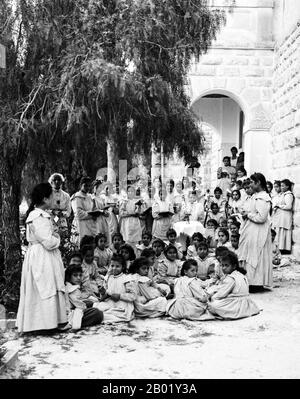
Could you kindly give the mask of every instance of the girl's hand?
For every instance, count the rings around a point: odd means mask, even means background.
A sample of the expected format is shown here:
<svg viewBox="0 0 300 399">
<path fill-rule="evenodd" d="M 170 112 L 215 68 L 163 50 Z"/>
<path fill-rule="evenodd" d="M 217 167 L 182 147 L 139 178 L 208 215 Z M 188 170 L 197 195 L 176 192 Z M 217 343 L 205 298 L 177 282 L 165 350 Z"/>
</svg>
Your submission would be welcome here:
<svg viewBox="0 0 300 399">
<path fill-rule="evenodd" d="M 120 294 L 111 294 L 110 298 L 115 302 L 119 301 L 120 299 Z"/>
<path fill-rule="evenodd" d="M 158 286 L 157 287 L 157 288 L 163 296 L 166 296 L 167 292 L 162 288 Z"/>
</svg>

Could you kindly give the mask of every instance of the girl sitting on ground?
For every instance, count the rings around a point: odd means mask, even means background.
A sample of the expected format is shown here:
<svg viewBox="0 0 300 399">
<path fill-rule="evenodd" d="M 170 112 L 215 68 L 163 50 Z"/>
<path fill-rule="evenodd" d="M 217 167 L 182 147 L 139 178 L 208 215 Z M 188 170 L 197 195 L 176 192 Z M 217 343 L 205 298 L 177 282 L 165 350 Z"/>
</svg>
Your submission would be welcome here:
<svg viewBox="0 0 300 399">
<path fill-rule="evenodd" d="M 107 238 L 105 234 L 104 233 L 100 233 L 95 237 L 96 249 L 95 247 L 94 257 L 96 261 L 97 265 L 98 271 L 101 275 L 106 275 L 109 268 L 110 263 L 112 256 L 112 250 L 106 247 L 107 242 Z"/>
<path fill-rule="evenodd" d="M 108 275 L 106 285 L 106 290 L 99 303 L 95 303 L 93 306 L 102 311 L 104 315 L 103 323 L 128 322 L 134 318 L 134 302 L 136 299 L 136 293 L 134 280 L 131 275 L 126 275 L 126 263 L 124 257 L 118 254 L 113 254 L 110 267 L 110 272 Z"/>
<path fill-rule="evenodd" d="M 162 317 L 165 313 L 167 302 L 165 297 L 166 293 L 161 287 L 148 277 L 149 271 L 149 264 L 147 258 L 141 257 L 134 260 L 129 269 L 129 273 L 133 275 L 136 285 L 136 290 L 137 296 L 134 302 L 134 309 L 136 317 L 143 318 L 149 317 L 150 318 Z"/>
<path fill-rule="evenodd" d="M 155 270 L 155 252 L 152 248 L 148 248 L 148 249 L 143 250 L 141 254 L 141 257 L 145 257 L 147 259 L 149 267 L 148 274 L 148 276 L 152 281 L 154 278 L 157 274 L 157 267 Z"/>
<path fill-rule="evenodd" d="M 170 244 L 176 247 L 177 249 L 178 255 L 178 259 L 180 259 L 180 261 L 183 257 L 183 250 L 182 245 L 178 242 L 176 242 L 177 234 L 175 230 L 173 229 L 169 229 L 166 234 L 168 241 L 167 245 L 171 245 Z"/>
<path fill-rule="evenodd" d="M 214 251 L 217 246 L 217 239 L 216 232 L 218 227 L 218 223 L 213 219 L 209 219 L 207 222 L 205 231 L 204 236 L 209 247 L 209 251 L 210 253 L 214 253 Z"/>
<path fill-rule="evenodd" d="M 176 258 L 178 254 L 176 247 L 172 245 L 170 245 L 165 248 L 164 253 L 166 258 L 158 263 L 158 273 L 155 279 L 157 283 L 165 284 L 170 287 L 171 293 L 174 286 L 174 282 L 176 278 L 180 276 L 180 272 L 182 264 L 182 262 Z"/>
<path fill-rule="evenodd" d="M 142 242 L 136 245 L 136 256 L 139 257 L 141 256 L 142 251 L 146 249 L 151 248 L 151 245 L 152 235 L 150 232 L 146 231 L 142 233 Z"/>
<path fill-rule="evenodd" d="M 202 280 L 206 280 L 209 278 L 208 275 L 209 266 L 214 265 L 215 261 L 214 258 L 210 257 L 209 255 L 209 251 L 208 246 L 206 242 L 202 241 L 199 245 L 197 252 L 197 257 L 195 257 L 197 264 L 198 269 L 197 270 L 197 277 Z"/>
<path fill-rule="evenodd" d="M 225 277 L 219 284 L 217 292 L 213 293 L 208 304 L 208 309 L 211 314 L 223 319 L 238 319 L 252 316 L 257 314 L 261 311 L 249 296 L 249 286 L 248 281 L 245 275 L 246 271 L 239 267 L 239 262 L 237 256 L 229 250 L 221 259 L 221 265 Z"/>
<path fill-rule="evenodd" d="M 112 235 L 112 243 L 110 247 L 111 251 L 114 253 L 119 253 L 120 246 L 124 244 L 124 240 L 122 234 L 117 232 Z"/>
<path fill-rule="evenodd" d="M 155 259 L 154 268 L 157 273 L 157 270 L 159 262 L 165 259 L 164 250 L 166 245 L 165 245 L 164 241 L 163 241 L 159 239 L 155 239 L 152 243 L 152 247 L 155 253 Z"/>
<path fill-rule="evenodd" d="M 94 303 L 98 303 L 98 299 L 94 296 L 90 295 L 84 290 L 82 288 L 82 283 L 83 271 L 81 265 L 75 265 L 68 266 L 65 272 L 66 291 L 68 296 L 68 319 L 70 326 L 74 329 L 78 329 L 99 324 L 103 321 L 103 313 L 99 310 L 92 307 Z"/>
<path fill-rule="evenodd" d="M 133 247 L 131 245 L 127 244 L 123 244 L 120 248 L 120 254 L 124 257 L 126 264 L 126 271 L 127 273 L 132 262 L 136 258 Z"/>
<path fill-rule="evenodd" d="M 200 242 L 204 241 L 203 235 L 202 234 L 197 232 L 192 235 L 192 245 L 189 246 L 187 250 L 187 254 L 186 258 L 189 259 L 194 258 L 197 256 L 197 252 Z"/>
<path fill-rule="evenodd" d="M 201 280 L 197 279 L 197 263 L 195 260 L 191 259 L 184 262 L 181 271 L 181 277 L 175 280 L 174 291 L 175 297 L 167 303 L 167 314 L 176 319 L 186 319 L 195 321 L 198 320 L 202 320 L 201 316 L 204 314 L 207 308 L 207 296 L 203 288 Z"/>
<path fill-rule="evenodd" d="M 103 288 L 104 282 L 104 277 L 99 274 L 96 261 L 94 259 L 94 247 L 86 245 L 81 249 L 81 253 L 83 257 L 82 267 L 83 273 L 82 282 L 84 289 L 88 292 L 92 293 L 97 296 L 99 295 L 99 289 Z"/>
<path fill-rule="evenodd" d="M 219 228 L 218 231 L 218 242 L 217 246 L 224 246 L 229 247 L 230 245 L 229 237 L 229 233 L 227 229 L 221 228 Z"/>
</svg>

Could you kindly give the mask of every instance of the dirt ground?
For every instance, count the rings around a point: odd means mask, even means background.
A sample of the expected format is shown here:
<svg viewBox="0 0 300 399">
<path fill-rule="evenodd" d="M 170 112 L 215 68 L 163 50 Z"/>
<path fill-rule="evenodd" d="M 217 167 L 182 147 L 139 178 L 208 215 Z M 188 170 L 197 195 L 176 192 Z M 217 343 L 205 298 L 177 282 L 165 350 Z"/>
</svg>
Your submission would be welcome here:
<svg viewBox="0 0 300 399">
<path fill-rule="evenodd" d="M 273 291 L 251 295 L 262 310 L 260 314 L 250 318 L 234 321 L 209 321 L 205 322 L 173 321 L 169 318 L 149 320 L 135 320 L 128 324 L 100 326 L 73 333 L 56 334 L 51 336 L 36 336 L 32 335 L 20 337 L 14 332 L 7 333 L 11 340 L 5 345 L 9 348 L 20 347 L 19 360 L 14 370 L 8 370 L 0 378 L 67 378 L 99 378 L 103 379 L 118 378 L 154 378 L 220 378 L 224 379 L 249 378 L 284 378 L 295 379 L 300 377 L 300 264 L 292 263 L 291 265 L 274 272 L 275 281 Z"/>
</svg>

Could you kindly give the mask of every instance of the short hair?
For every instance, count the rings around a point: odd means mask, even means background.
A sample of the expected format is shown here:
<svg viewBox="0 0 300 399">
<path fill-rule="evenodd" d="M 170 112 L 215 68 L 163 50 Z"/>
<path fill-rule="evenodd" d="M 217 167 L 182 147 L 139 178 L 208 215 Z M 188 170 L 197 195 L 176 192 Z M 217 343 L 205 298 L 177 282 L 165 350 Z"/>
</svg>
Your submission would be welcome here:
<svg viewBox="0 0 300 399">
<path fill-rule="evenodd" d="M 150 239 L 151 241 L 152 237 L 152 233 L 149 231 L 144 231 L 142 234 L 142 238 L 147 235 Z"/>
<path fill-rule="evenodd" d="M 152 248 L 155 243 L 159 243 L 163 248 L 164 249 L 166 245 L 164 241 L 158 238 L 157 238 L 153 240 L 152 243 Z"/>
<path fill-rule="evenodd" d="M 215 251 L 215 255 L 216 257 L 221 256 L 229 251 L 228 247 L 222 246 L 220 246 L 216 248 Z"/>
<path fill-rule="evenodd" d="M 94 253 L 94 246 L 90 245 L 84 245 L 81 249 L 82 256 L 84 257 L 85 255 L 88 251 L 93 251 Z"/>
<path fill-rule="evenodd" d="M 243 185 L 243 181 L 241 180 L 237 180 L 236 183 L 237 184 L 242 187 Z"/>
<path fill-rule="evenodd" d="M 88 245 L 94 245 L 95 241 L 95 238 L 94 237 L 89 235 L 84 235 L 86 236 L 83 236 L 80 242 L 80 251 L 82 247 Z"/>
<path fill-rule="evenodd" d="M 126 270 L 126 262 L 124 257 L 122 256 L 124 255 L 113 253 L 111 260 L 111 261 L 115 261 L 121 264 L 122 266 L 122 271 L 125 272 Z"/>
<path fill-rule="evenodd" d="M 230 151 L 235 150 L 237 153 L 238 151 L 237 147 L 233 146 Z"/>
<path fill-rule="evenodd" d="M 203 241 L 204 241 L 204 239 L 203 235 L 199 232 L 195 232 L 192 236 L 192 240 L 195 240 L 193 239 L 198 238 L 200 242 Z"/>
<path fill-rule="evenodd" d="M 243 173 L 246 177 L 247 173 L 247 172 L 244 167 L 238 167 L 237 169 L 237 173 L 239 171 L 243 172 Z"/>
<path fill-rule="evenodd" d="M 102 238 L 106 239 L 104 240 L 107 241 L 107 237 L 105 233 L 100 233 L 96 235 L 95 240 L 95 244 L 97 245 L 99 240 Z"/>
<path fill-rule="evenodd" d="M 168 237 L 172 234 L 176 234 L 174 235 L 177 236 L 177 234 L 175 230 L 176 229 L 171 228 L 167 231 L 166 236 L 167 237 Z"/>
<path fill-rule="evenodd" d="M 131 264 L 128 271 L 129 274 L 133 274 L 137 273 L 140 267 L 144 265 L 148 265 L 149 267 L 149 262 L 147 258 L 145 257 L 138 257 L 140 258 L 136 258 Z"/>
<path fill-rule="evenodd" d="M 249 186 L 251 182 L 249 178 L 248 178 L 244 180 L 243 183 L 243 187 L 244 189 L 248 187 Z"/>
<path fill-rule="evenodd" d="M 233 237 L 237 237 L 239 239 L 240 238 L 240 234 L 235 232 L 231 234 L 231 240 Z"/>
<path fill-rule="evenodd" d="M 86 176 L 84 178 L 83 176 L 80 180 L 80 188 L 83 184 L 90 183 L 92 182 L 92 179 L 90 177 Z"/>
<path fill-rule="evenodd" d="M 113 242 L 114 238 L 118 237 L 121 238 L 122 241 L 124 241 L 122 234 L 118 232 L 115 232 L 112 236 L 112 240 Z"/>
<path fill-rule="evenodd" d="M 284 184 L 289 188 L 287 189 L 292 190 L 293 183 L 288 179 L 285 179 L 280 182 Z"/>
<path fill-rule="evenodd" d="M 141 253 L 141 257 L 145 257 L 147 258 L 153 256 L 155 256 L 155 251 L 151 248 L 148 248 L 144 249 Z"/>
<path fill-rule="evenodd" d="M 62 183 L 65 181 L 64 176 L 62 174 L 58 173 L 54 173 L 49 177 L 48 182 L 51 184 L 53 180 L 57 177 L 59 177 L 61 179 Z"/>
<path fill-rule="evenodd" d="M 222 262 L 226 261 L 231 265 L 236 269 L 234 270 L 236 270 L 244 275 L 247 273 L 246 270 L 240 267 L 238 258 L 236 254 L 231 251 L 229 251 L 223 255 L 222 254 L 221 261 Z"/>
<path fill-rule="evenodd" d="M 76 251 L 76 252 L 71 253 L 71 255 L 70 255 L 68 260 L 69 264 L 70 262 L 73 258 L 80 258 L 82 262 L 83 260 L 83 258 L 81 252 Z"/>
<path fill-rule="evenodd" d="M 271 181 L 267 181 L 266 184 L 267 182 L 267 186 L 268 184 L 271 188 L 272 191 L 273 189 L 273 185 Z"/>
<path fill-rule="evenodd" d="M 281 185 L 281 181 L 279 180 L 275 180 L 274 183 L 274 185 L 276 185 L 280 186 Z"/>
<path fill-rule="evenodd" d="M 241 194 L 239 190 L 233 190 L 232 192 L 232 196 L 234 193 L 237 193 L 239 197 L 239 200 L 241 198 Z"/>
<path fill-rule="evenodd" d="M 65 271 L 65 282 L 70 282 L 72 274 L 77 273 L 83 273 L 83 269 L 82 269 L 81 265 L 71 265 L 67 267 Z"/>
<path fill-rule="evenodd" d="M 223 162 L 227 159 L 230 163 L 231 159 L 229 156 L 225 156 L 223 159 Z"/>
<path fill-rule="evenodd" d="M 164 250 L 164 254 L 166 255 L 171 249 L 173 249 L 177 252 L 175 253 L 178 254 L 178 250 L 177 250 L 176 246 L 175 246 L 171 244 L 170 244 L 166 246 Z"/>
<path fill-rule="evenodd" d="M 219 227 L 218 226 L 218 224 L 216 220 L 214 219 L 209 219 L 207 222 L 207 224 L 210 223 L 214 224 L 215 228 Z"/>
<path fill-rule="evenodd" d="M 212 201 L 210 208 L 212 211 L 213 207 L 217 206 L 219 210 L 219 205 L 217 203 L 213 202 Z"/>
<path fill-rule="evenodd" d="M 121 252 L 123 250 L 127 250 L 129 253 L 129 260 L 131 261 L 135 259 L 136 257 L 133 247 L 130 245 L 125 243 L 125 244 L 122 245 L 119 250 Z"/>
<path fill-rule="evenodd" d="M 209 248 L 207 243 L 205 242 L 207 241 L 201 241 L 199 245 L 199 249 L 201 247 L 205 247 L 208 251 Z"/>
<path fill-rule="evenodd" d="M 233 225 L 237 227 L 238 227 L 238 230 L 240 228 L 241 224 L 241 223 L 236 220 L 234 220 L 232 224 Z"/>
<path fill-rule="evenodd" d="M 219 228 L 218 235 L 220 232 L 223 233 L 227 238 L 228 241 L 229 239 L 229 233 L 227 229 L 225 228 L 221 228 L 223 227 Z"/>
<path fill-rule="evenodd" d="M 181 276 L 184 276 L 185 275 L 184 271 L 185 272 L 189 270 L 191 266 L 196 266 L 196 267 L 198 266 L 197 261 L 193 259 L 188 259 L 190 260 L 186 260 L 183 264 L 181 270 Z"/>
<path fill-rule="evenodd" d="M 214 190 L 214 194 L 217 194 L 215 193 L 220 192 L 221 196 L 223 193 L 223 192 L 221 188 L 220 187 L 216 187 Z"/>
</svg>

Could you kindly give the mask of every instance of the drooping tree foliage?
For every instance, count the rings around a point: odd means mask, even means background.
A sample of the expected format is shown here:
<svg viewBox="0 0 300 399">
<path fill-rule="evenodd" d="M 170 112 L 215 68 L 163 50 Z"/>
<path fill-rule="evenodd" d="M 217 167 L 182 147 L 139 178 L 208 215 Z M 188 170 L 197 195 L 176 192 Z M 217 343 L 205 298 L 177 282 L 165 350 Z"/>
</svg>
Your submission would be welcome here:
<svg viewBox="0 0 300 399">
<path fill-rule="evenodd" d="M 4 262 L 5 290 L 10 293 L 11 285 L 18 285 L 20 270 L 19 207 L 22 170 L 26 182 L 36 182 L 46 179 L 52 171 L 61 171 L 73 184 L 71 190 L 75 188 L 74 183 L 81 173 L 94 174 L 98 167 L 103 167 L 106 162 L 106 148 L 110 148 L 110 154 L 114 156 L 112 165 L 115 169 L 119 158 L 131 160 L 133 153 L 150 153 L 152 143 L 159 147 L 162 142 L 166 155 L 177 149 L 180 155 L 186 158 L 194 151 L 199 152 L 203 145 L 197 122 L 189 108 L 189 99 L 186 93 L 188 71 L 194 59 L 198 60 L 202 53 L 206 51 L 224 20 L 224 14 L 218 10 L 212 11 L 203 0 L 18 0 L 16 8 L 12 9 L 10 0 L 2 0 L 0 6 L 0 42 L 7 47 L 7 68 L 0 71 L 0 170 L 2 194 L 2 231 L 4 238 Z M 133 128 L 128 129 L 129 122 Z"/>
</svg>

